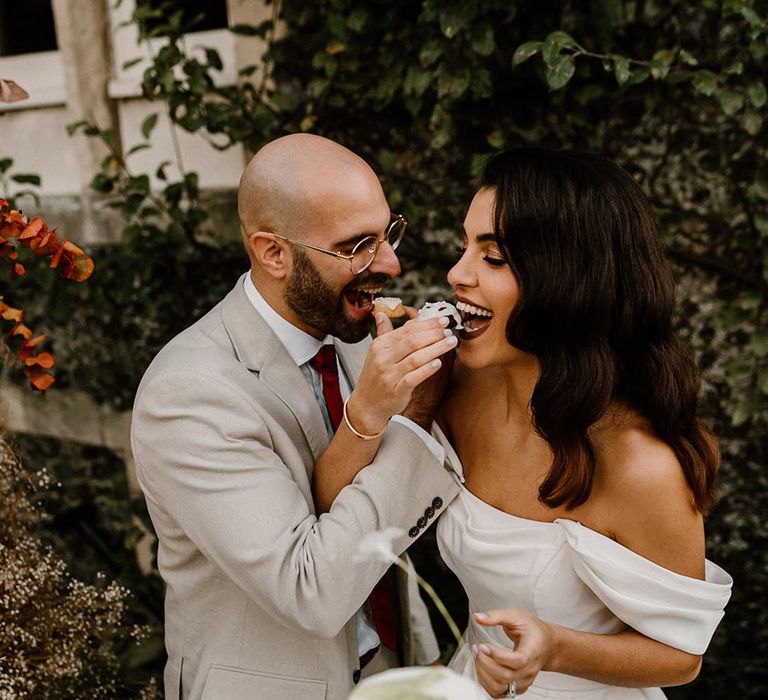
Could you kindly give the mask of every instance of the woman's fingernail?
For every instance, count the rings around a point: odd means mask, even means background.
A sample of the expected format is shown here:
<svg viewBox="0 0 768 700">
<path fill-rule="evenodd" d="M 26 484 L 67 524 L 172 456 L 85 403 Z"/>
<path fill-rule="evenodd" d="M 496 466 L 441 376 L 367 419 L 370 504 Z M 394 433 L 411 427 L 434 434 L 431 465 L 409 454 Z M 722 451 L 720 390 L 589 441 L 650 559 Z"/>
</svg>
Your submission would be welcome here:
<svg viewBox="0 0 768 700">
<path fill-rule="evenodd" d="M 458 339 L 453 335 L 449 336 L 451 337 L 446 338 L 444 342 L 449 347 L 453 347 L 457 345 L 458 343 Z"/>
<path fill-rule="evenodd" d="M 478 646 L 479 653 L 480 652 L 488 656 L 491 656 L 492 651 L 490 646 L 489 646 L 485 644 L 482 644 Z"/>
<path fill-rule="evenodd" d="M 477 657 L 478 652 L 478 648 L 477 645 L 473 644 L 471 647 L 471 651 L 473 655 L 473 657 Z"/>
<path fill-rule="evenodd" d="M 485 620 L 489 618 L 489 617 L 486 613 L 478 612 L 479 613 L 474 613 L 475 618 L 478 620 Z"/>
<path fill-rule="evenodd" d="M 448 317 L 442 316 L 444 317 L 440 317 L 439 322 L 441 326 L 446 326 L 448 325 L 450 321 Z"/>
</svg>

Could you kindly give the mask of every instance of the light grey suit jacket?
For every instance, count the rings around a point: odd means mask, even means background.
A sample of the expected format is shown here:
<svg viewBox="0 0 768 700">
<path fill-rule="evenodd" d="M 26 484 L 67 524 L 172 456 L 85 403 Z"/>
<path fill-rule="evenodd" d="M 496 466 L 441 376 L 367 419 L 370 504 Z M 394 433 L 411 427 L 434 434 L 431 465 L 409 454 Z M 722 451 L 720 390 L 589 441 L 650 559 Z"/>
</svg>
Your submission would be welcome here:
<svg viewBox="0 0 768 700">
<path fill-rule="evenodd" d="M 440 464 L 414 432 L 402 425 L 390 424 L 376 457 L 338 497 L 329 513 L 316 517 L 311 492 L 312 467 L 329 442 L 320 408 L 303 374 L 245 295 L 241 279 L 227 297 L 195 324 L 168 343 L 150 365 L 138 389 L 133 416 L 132 443 L 138 477 L 159 539 L 158 566 L 167 585 L 165 632 L 168 661 L 165 671 L 166 697 L 211 700 L 345 700 L 359 675 L 354 616 L 388 566 L 382 562 L 356 560 L 359 539 L 366 533 L 392 526 L 406 531 L 393 545 L 401 553 L 420 536 L 460 489 L 449 464 Z M 351 382 L 357 381 L 367 350 L 367 342 L 349 345 L 336 341 L 337 352 Z"/>
</svg>

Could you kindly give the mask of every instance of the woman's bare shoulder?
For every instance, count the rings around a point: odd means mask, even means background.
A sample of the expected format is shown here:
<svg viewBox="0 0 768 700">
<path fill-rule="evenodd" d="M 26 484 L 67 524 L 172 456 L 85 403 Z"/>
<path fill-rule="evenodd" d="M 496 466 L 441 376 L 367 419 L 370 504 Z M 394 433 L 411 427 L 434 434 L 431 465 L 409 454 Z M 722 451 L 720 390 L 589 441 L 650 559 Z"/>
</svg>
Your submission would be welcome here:
<svg viewBox="0 0 768 700">
<path fill-rule="evenodd" d="M 695 508 L 692 493 L 679 460 L 671 447 L 656 436 L 642 420 L 630 416 L 604 431 L 597 439 L 597 470 L 594 495 L 599 501 L 599 509 L 612 534 L 621 544 L 664 567 L 689 576 L 698 577 L 703 576 L 704 556 L 703 516 Z"/>
</svg>

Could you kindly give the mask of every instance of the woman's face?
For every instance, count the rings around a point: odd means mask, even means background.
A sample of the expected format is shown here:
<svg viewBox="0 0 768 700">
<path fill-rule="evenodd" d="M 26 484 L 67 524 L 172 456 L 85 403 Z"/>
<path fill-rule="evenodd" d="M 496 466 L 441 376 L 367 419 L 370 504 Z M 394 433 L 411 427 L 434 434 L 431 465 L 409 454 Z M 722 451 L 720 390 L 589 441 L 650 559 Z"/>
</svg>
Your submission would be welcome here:
<svg viewBox="0 0 768 700">
<path fill-rule="evenodd" d="M 471 368 L 508 365 L 525 354 L 508 344 L 505 331 L 507 321 L 519 298 L 519 287 L 510 267 L 505 261 L 493 235 L 493 212 L 495 193 L 492 189 L 482 189 L 475 195 L 464 220 L 464 243 L 461 258 L 448 273 L 448 281 L 454 289 L 458 308 L 462 316 L 464 328 L 460 335 L 461 341 L 458 351 L 462 363 Z"/>
</svg>

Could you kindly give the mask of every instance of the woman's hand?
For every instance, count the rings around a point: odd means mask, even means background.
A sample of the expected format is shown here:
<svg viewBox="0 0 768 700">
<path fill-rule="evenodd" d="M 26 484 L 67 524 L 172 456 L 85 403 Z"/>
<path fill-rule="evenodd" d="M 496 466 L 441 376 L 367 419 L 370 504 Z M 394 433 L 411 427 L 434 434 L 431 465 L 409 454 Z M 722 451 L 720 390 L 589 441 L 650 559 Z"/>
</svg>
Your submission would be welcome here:
<svg viewBox="0 0 768 700">
<path fill-rule="evenodd" d="M 555 633 L 552 627 L 531 613 L 518 609 L 498 609 L 482 613 L 474 613 L 473 618 L 478 624 L 488 627 L 500 625 L 506 634 L 515 644 L 515 650 L 507 649 L 488 644 L 473 646 L 473 651 L 478 680 L 487 693 L 493 697 L 504 697 L 511 683 L 515 683 L 517 694 L 524 693 L 534 681 L 539 672 L 550 663 L 554 651 Z"/>
</svg>

